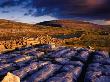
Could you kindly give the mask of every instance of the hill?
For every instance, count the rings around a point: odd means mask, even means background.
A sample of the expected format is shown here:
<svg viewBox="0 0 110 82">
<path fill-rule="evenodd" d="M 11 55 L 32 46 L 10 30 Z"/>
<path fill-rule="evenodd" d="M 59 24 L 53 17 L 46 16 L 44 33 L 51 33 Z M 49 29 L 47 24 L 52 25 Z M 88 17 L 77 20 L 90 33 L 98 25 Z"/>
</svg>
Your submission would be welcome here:
<svg viewBox="0 0 110 82">
<path fill-rule="evenodd" d="M 82 46 L 91 46 L 97 49 L 101 49 L 110 50 L 109 39 L 110 41 L 110 26 L 99 25 L 87 22 L 72 20 L 55 20 L 51 21 L 48 21 L 39 23 L 39 25 L 54 27 L 58 28 L 57 27 L 57 26 L 62 28 L 59 29 L 61 29 L 59 34 L 57 33 L 54 35 L 53 36 L 53 37 L 62 39 L 64 40 L 66 45 Z M 58 32 L 60 31 L 56 31 Z M 61 32 L 62 30 L 62 34 Z"/>
<path fill-rule="evenodd" d="M 14 48 L 17 47 L 21 46 L 32 45 L 41 43 L 46 44 L 44 43 L 50 44 L 61 45 L 70 46 L 74 46 L 89 47 L 89 46 L 94 48 L 96 49 L 100 49 L 110 51 L 110 31 L 109 26 L 105 26 L 94 24 L 87 22 L 72 20 L 56 20 L 43 22 L 33 25 L 35 24 L 29 24 L 17 22 L 6 20 L 0 20 L 0 39 L 2 47 L 2 49 L 5 44 L 5 48 L 9 49 L 13 48 L 13 44 L 14 44 Z"/>
</svg>

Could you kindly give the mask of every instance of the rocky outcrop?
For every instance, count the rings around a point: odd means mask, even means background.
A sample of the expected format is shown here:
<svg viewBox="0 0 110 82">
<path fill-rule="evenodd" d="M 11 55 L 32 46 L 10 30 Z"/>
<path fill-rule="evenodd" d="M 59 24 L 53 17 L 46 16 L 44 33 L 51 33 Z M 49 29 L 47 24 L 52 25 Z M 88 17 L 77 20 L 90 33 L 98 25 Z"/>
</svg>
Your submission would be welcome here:
<svg viewBox="0 0 110 82">
<path fill-rule="evenodd" d="M 0 57 L 0 78 L 4 79 L 1 81 L 4 82 L 45 82 L 106 82 L 110 82 L 110 69 L 109 71 L 110 64 L 110 60 L 109 53 L 108 53 L 104 51 L 94 51 L 87 49 L 89 48 L 75 47 L 66 47 L 64 46 L 54 47 L 48 44 L 41 44 L 32 46 L 28 47 L 25 47 L 19 48 L 14 51 L 1 54 Z"/>
<path fill-rule="evenodd" d="M 12 49 L 12 50 L 16 48 L 19 48 L 23 46 L 30 46 L 38 44 L 55 44 L 52 46 L 54 47 L 54 45 L 58 45 L 62 44 L 64 42 L 61 40 L 59 40 L 55 38 L 51 38 L 50 36 L 40 36 L 36 38 L 26 38 L 15 40 L 14 40 L 0 41 L 1 45 L 0 43 L 0 52 L 5 50 L 8 49 L 6 50 L 11 49 Z"/>
</svg>

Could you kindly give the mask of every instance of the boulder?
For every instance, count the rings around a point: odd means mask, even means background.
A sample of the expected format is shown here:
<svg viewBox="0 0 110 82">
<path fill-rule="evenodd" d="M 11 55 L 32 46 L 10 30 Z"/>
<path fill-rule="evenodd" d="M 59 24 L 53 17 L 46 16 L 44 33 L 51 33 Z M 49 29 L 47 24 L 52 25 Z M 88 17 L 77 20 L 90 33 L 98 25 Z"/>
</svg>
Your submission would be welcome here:
<svg viewBox="0 0 110 82">
<path fill-rule="evenodd" d="M 2 81 L 3 82 L 20 82 L 20 78 L 19 77 L 12 74 L 13 73 L 8 72 L 7 74 Z"/>
<path fill-rule="evenodd" d="M 4 51 L 6 49 L 4 45 L 0 44 L 0 52 Z"/>
</svg>

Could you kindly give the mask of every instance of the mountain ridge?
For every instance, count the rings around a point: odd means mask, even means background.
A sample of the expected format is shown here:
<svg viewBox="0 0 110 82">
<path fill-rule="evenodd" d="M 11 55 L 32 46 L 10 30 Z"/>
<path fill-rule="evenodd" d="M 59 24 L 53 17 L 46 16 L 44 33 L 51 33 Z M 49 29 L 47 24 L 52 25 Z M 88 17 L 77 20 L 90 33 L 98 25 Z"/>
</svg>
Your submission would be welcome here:
<svg viewBox="0 0 110 82">
<path fill-rule="evenodd" d="M 36 24 L 41 25 L 45 25 L 43 26 L 47 25 L 45 26 L 51 26 L 52 23 L 54 27 L 54 24 L 59 24 L 59 27 L 61 24 L 62 28 L 64 26 L 68 27 L 68 24 L 70 26 L 69 24 L 73 24 L 71 26 L 74 25 L 75 24 L 79 25 L 77 24 L 88 24 L 89 26 L 89 24 L 99 28 L 103 28 L 103 25 L 100 25 L 89 22 L 76 20 L 71 20 L 67 19 L 69 20 L 66 19 L 62 20 L 58 20 L 46 21 L 35 24 L 38 25 Z M 57 27 L 57 26 L 56 25 L 56 27 Z"/>
</svg>

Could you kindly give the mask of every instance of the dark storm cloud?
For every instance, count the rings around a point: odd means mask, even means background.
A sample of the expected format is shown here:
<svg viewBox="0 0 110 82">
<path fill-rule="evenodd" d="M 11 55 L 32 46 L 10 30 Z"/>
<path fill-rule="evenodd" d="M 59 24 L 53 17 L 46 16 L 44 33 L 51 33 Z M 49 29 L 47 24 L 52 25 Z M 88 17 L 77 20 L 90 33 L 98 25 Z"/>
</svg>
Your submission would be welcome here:
<svg viewBox="0 0 110 82">
<path fill-rule="evenodd" d="M 37 8 L 44 8 L 45 10 L 45 12 L 52 13 L 55 15 L 59 16 L 60 17 L 64 16 L 67 17 L 72 17 L 76 16 L 83 17 L 98 18 L 107 19 L 105 18 L 110 18 L 110 4 L 109 6 L 110 1 L 108 0 L 36 0 L 36 1 L 34 0 L 33 6 Z"/>
<path fill-rule="evenodd" d="M 109 6 L 110 1 L 108 0 L 4 0 L 4 4 L 3 1 L 1 6 L 3 7 L 8 6 L 10 6 L 19 5 L 24 2 L 27 2 L 27 4 L 28 5 L 24 5 L 25 8 L 29 8 L 27 7 L 30 6 L 35 9 L 37 10 L 33 12 L 33 11 L 31 8 L 29 11 L 30 14 L 34 16 L 37 16 L 48 15 L 48 14 L 53 16 L 61 18 L 66 18 L 64 17 L 68 18 L 77 17 L 75 16 L 80 17 L 85 17 L 97 19 L 109 19 L 110 17 L 110 4 Z M 27 1 L 32 1 L 30 2 Z"/>
</svg>

